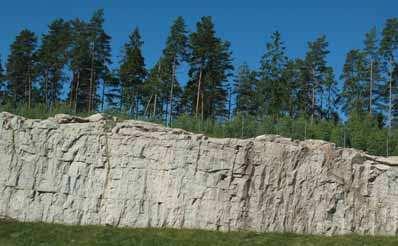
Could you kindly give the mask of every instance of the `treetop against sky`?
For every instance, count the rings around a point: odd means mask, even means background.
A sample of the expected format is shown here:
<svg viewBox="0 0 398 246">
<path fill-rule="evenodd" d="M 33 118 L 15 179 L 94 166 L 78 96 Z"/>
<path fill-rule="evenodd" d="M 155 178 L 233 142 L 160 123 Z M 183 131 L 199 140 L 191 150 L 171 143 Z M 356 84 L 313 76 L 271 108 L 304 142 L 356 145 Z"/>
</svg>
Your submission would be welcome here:
<svg viewBox="0 0 398 246">
<path fill-rule="evenodd" d="M 9 46 L 15 37 L 22 29 L 27 28 L 38 34 L 46 33 L 48 24 L 55 18 L 73 19 L 77 17 L 88 20 L 95 9 L 104 8 L 105 12 L 105 29 L 112 38 L 112 60 L 115 66 L 120 62 L 122 48 L 132 30 L 135 26 L 139 26 L 144 43 L 143 52 L 148 67 L 153 67 L 162 51 L 171 24 L 177 16 L 183 16 L 191 32 L 195 29 L 195 24 L 202 16 L 209 15 L 213 17 L 218 35 L 224 39 L 231 42 L 235 67 L 246 61 L 252 68 L 259 68 L 260 54 L 264 53 L 266 43 L 270 34 L 275 30 L 279 30 L 287 47 L 287 52 L 290 57 L 303 57 L 307 48 L 307 42 L 322 34 L 326 35 L 330 45 L 329 63 L 333 66 L 337 76 L 341 73 L 345 55 L 350 49 L 362 47 L 364 34 L 373 26 L 381 30 L 386 19 L 394 16 L 398 7 L 398 1 L 383 0 L 375 1 L 368 0 L 358 1 L 345 1 L 341 0 L 329 1 L 308 0 L 304 1 L 287 0 L 281 1 L 212 1 L 208 0 L 200 1 L 183 1 L 179 0 L 161 1 L 148 0 L 144 1 L 131 1 L 127 0 L 109 1 L 84 1 L 76 0 L 62 1 L 40 0 L 35 1 L 24 0 L 4 1 L 0 10 L 0 53 L 4 61 L 9 53 Z M 188 67 L 181 66 L 176 74 L 185 77 Z"/>
</svg>

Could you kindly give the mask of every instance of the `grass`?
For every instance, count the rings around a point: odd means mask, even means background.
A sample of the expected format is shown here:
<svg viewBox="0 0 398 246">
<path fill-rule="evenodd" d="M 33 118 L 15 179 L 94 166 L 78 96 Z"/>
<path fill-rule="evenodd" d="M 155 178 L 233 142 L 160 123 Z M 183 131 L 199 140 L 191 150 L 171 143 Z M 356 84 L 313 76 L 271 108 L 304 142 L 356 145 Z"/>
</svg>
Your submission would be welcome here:
<svg viewBox="0 0 398 246">
<path fill-rule="evenodd" d="M 354 235 L 329 237 L 320 236 L 289 234 L 265 233 L 243 232 L 233 232 L 227 233 L 199 230 L 149 229 L 139 229 L 117 228 L 101 226 L 73 226 L 38 223 L 23 223 L 7 220 L 0 220 L 0 245 L 3 246 L 71 246 L 92 246 L 90 245 L 108 246 L 183 246 L 187 245 L 192 246 L 254 246 L 258 245 L 271 246 L 313 246 L 317 245 L 322 246 L 381 246 L 398 245 L 398 237 L 375 237 Z"/>
</svg>

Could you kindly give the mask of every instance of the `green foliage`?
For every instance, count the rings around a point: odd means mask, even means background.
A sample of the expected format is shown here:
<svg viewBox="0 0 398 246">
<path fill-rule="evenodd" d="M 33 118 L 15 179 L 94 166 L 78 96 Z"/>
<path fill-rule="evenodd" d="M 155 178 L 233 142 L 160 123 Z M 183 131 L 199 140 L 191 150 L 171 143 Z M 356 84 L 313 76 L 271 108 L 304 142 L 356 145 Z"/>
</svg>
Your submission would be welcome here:
<svg viewBox="0 0 398 246">
<path fill-rule="evenodd" d="M 358 50 L 351 50 L 347 55 L 343 70 L 342 78 L 344 82 L 344 85 L 342 95 L 344 99 L 343 109 L 347 113 L 351 111 L 362 112 L 366 112 L 368 105 L 368 99 L 363 95 L 366 95 L 368 91 L 368 84 L 367 80 L 366 71 L 365 55 L 362 51 Z"/>
<path fill-rule="evenodd" d="M 104 11 L 101 9 L 94 12 L 90 20 L 87 22 L 77 19 L 71 21 L 71 45 L 69 57 L 70 59 L 70 65 L 72 72 L 72 76 L 71 87 L 69 93 L 69 97 L 70 105 L 74 107 L 74 112 L 83 111 L 95 111 L 100 101 L 97 94 L 97 90 L 99 86 L 100 81 L 106 81 L 110 72 L 109 68 L 111 52 L 110 42 L 111 38 L 104 30 Z"/>
<path fill-rule="evenodd" d="M 48 33 L 42 36 L 42 43 L 37 52 L 38 61 L 37 68 L 40 75 L 40 87 L 43 88 L 41 96 L 44 98 L 44 103 L 49 107 L 53 107 L 55 103 L 59 100 L 63 84 L 66 79 L 64 71 L 64 68 L 68 61 L 68 50 L 70 46 L 70 35 L 71 37 L 70 23 L 65 21 L 62 19 L 57 19 L 50 24 Z"/>
<path fill-rule="evenodd" d="M 398 239 L 395 237 L 380 237 L 351 235 L 327 237 L 328 236 L 301 235 L 289 233 L 258 233 L 245 231 L 237 232 L 224 232 L 197 230 L 155 229 L 157 228 L 143 229 L 117 228 L 106 226 L 72 226 L 52 224 L 36 223 L 19 223 L 11 221 L 0 221 L 0 244 L 4 246 L 23 246 L 27 245 L 34 246 L 44 245 L 71 246 L 106 246 L 123 246 L 138 245 L 153 246 L 184 246 L 188 245 L 195 246 L 254 246 L 258 245 L 277 246 L 359 246 L 365 245 L 370 246 L 390 246 L 398 244 Z"/>
<path fill-rule="evenodd" d="M 129 37 L 129 41 L 125 45 L 122 59 L 119 72 L 120 72 L 121 90 L 122 91 L 121 98 L 121 109 L 130 113 L 134 112 L 136 114 L 138 113 L 138 109 L 139 97 L 142 92 L 142 88 L 144 80 L 147 74 L 144 58 L 141 50 L 143 43 L 138 27 L 137 26 Z"/>
<path fill-rule="evenodd" d="M 287 83 L 283 76 L 288 60 L 288 59 L 285 53 L 285 48 L 281 38 L 281 34 L 277 31 L 271 35 L 271 39 L 266 46 L 266 52 L 263 56 L 260 63 L 261 65 L 259 73 L 260 77 L 259 81 L 258 81 L 256 90 L 259 94 L 258 96 L 259 100 L 257 104 L 262 113 L 276 116 L 281 114 L 286 111 L 286 102 L 288 101 L 289 93 Z"/>
<path fill-rule="evenodd" d="M 57 113 L 84 114 L 100 111 L 126 119 L 133 118 L 161 123 L 217 137 L 233 137 L 246 138 L 264 134 L 277 134 L 295 139 L 315 138 L 333 142 L 340 146 L 359 148 L 373 154 L 398 154 L 397 120 L 398 112 L 398 18 L 390 18 L 386 22 L 379 40 L 375 27 L 365 34 L 364 47 L 347 53 L 342 75 L 343 86 L 338 85 L 332 68 L 327 61 L 329 43 L 323 34 L 309 44 L 304 58 L 291 58 L 287 57 L 281 33 L 277 31 L 272 34 L 258 70 L 252 70 L 245 64 L 239 68 L 233 85 L 230 80 L 233 70 L 230 43 L 218 37 L 212 18 L 206 15 L 198 21 L 194 32 L 189 33 L 183 17 L 176 18 L 171 27 L 161 55 L 156 64 L 147 70 L 142 52 L 143 41 L 138 28 L 134 29 L 123 49 L 119 68 L 111 71 L 111 38 L 104 30 L 105 12 L 101 9 L 94 12 L 88 21 L 77 19 L 72 20 L 54 19 L 39 42 L 34 33 L 28 30 L 21 31 L 12 43 L 4 72 L 0 60 L 0 109 L 33 118 L 46 118 Z M 188 80 L 183 88 L 177 68 L 189 65 Z"/>
<path fill-rule="evenodd" d="M 307 91 L 305 93 L 311 101 L 304 111 L 311 116 L 312 121 L 314 117 L 321 118 L 324 114 L 323 101 L 325 96 L 324 93 L 326 88 L 333 84 L 333 71 L 331 67 L 327 63 L 326 58 L 329 53 L 328 46 L 329 45 L 326 39 L 326 36 L 322 35 L 312 42 L 308 42 L 308 50 L 305 57 L 305 72 L 308 80 L 308 84 L 303 88 Z"/>
<path fill-rule="evenodd" d="M 244 112 L 251 115 L 255 115 L 258 114 L 258 102 L 256 97 L 258 92 L 257 91 L 257 81 L 256 72 L 250 70 L 247 64 L 244 64 L 238 68 L 238 74 L 235 80 L 235 88 L 234 92 L 236 95 L 236 103 L 235 112 Z"/>
<path fill-rule="evenodd" d="M 182 93 L 182 89 L 178 81 L 176 76 L 178 67 L 185 61 L 189 60 L 188 41 L 188 32 L 185 23 L 184 19 L 180 15 L 174 22 L 170 29 L 170 32 L 166 42 L 166 46 L 163 52 L 163 56 L 161 60 L 162 67 L 165 74 L 162 76 L 163 86 L 162 86 L 165 91 L 164 96 L 167 101 L 166 105 L 167 107 L 166 111 L 167 113 L 167 125 L 171 125 L 172 118 L 176 110 L 177 112 L 177 104 L 178 100 Z"/>
<path fill-rule="evenodd" d="M 187 88 L 183 96 L 185 101 L 189 101 L 191 103 L 183 102 L 190 106 L 189 112 L 198 116 L 201 115 L 205 118 L 215 119 L 226 115 L 227 92 L 225 86 L 225 84 L 230 76 L 230 72 L 233 68 L 230 47 L 230 42 L 222 40 L 216 36 L 214 25 L 211 16 L 201 17 L 201 19 L 196 26 L 196 31 L 190 34 L 189 40 L 189 44 L 191 51 L 189 62 L 190 67 L 189 72 L 190 80 L 188 81 Z"/>
<path fill-rule="evenodd" d="M 8 94 L 12 100 L 14 104 L 18 103 L 26 103 L 30 107 L 32 103 L 33 93 L 33 82 L 36 76 L 35 71 L 35 53 L 37 42 L 37 38 L 34 33 L 29 30 L 25 29 L 18 34 L 15 40 L 11 45 L 10 50 L 10 54 L 7 60 L 7 71 L 6 75 L 8 82 Z"/>
</svg>

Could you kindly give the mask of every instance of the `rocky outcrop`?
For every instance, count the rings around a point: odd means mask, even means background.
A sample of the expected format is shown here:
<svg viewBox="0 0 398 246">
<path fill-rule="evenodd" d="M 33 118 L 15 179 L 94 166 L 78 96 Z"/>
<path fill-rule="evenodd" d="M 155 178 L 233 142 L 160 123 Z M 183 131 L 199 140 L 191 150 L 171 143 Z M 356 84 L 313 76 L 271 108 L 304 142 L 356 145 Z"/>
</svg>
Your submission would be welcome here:
<svg viewBox="0 0 398 246">
<path fill-rule="evenodd" d="M 254 139 L 218 139 L 190 133 L 179 129 L 171 129 L 153 124 L 135 121 L 118 122 L 99 115 L 83 118 L 61 115 L 45 120 L 31 120 L 6 113 L 0 113 L 0 216 L 13 218 L 22 221 L 36 221 L 75 224 L 107 224 L 116 226 L 147 227 L 198 228 L 228 231 L 244 229 L 262 232 L 267 231 L 325 234 L 329 235 L 350 233 L 396 235 L 398 226 L 398 160 L 371 156 L 357 150 L 336 148 L 333 144 L 317 140 L 295 141 L 277 136 L 261 136 Z"/>
</svg>

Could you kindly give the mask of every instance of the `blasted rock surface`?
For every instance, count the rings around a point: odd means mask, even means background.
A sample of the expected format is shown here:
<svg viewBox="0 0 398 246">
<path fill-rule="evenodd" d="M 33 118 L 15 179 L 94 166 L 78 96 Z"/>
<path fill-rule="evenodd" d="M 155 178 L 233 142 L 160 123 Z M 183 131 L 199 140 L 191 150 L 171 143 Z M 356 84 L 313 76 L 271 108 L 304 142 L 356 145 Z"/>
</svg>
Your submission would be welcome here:
<svg viewBox="0 0 398 246">
<path fill-rule="evenodd" d="M 158 125 L 134 121 L 114 122 L 99 115 L 83 118 L 61 115 L 45 120 L 30 120 L 7 113 L 0 113 L 0 217 L 8 217 L 23 221 L 36 221 L 73 224 L 95 224 L 136 227 L 198 228 L 224 231 L 245 229 L 263 232 L 268 231 L 325 234 L 329 235 L 353 233 L 385 235 L 397 235 L 398 228 L 398 161 L 369 155 L 353 149 L 340 149 L 329 143 L 315 140 L 294 141 L 276 136 L 261 136 L 254 139 L 217 139 L 176 129 L 168 129 Z"/>
</svg>

